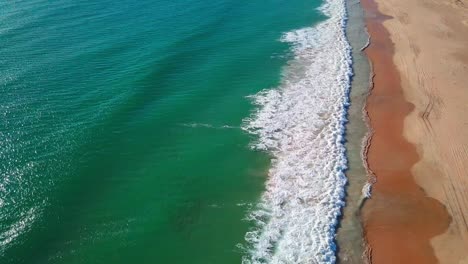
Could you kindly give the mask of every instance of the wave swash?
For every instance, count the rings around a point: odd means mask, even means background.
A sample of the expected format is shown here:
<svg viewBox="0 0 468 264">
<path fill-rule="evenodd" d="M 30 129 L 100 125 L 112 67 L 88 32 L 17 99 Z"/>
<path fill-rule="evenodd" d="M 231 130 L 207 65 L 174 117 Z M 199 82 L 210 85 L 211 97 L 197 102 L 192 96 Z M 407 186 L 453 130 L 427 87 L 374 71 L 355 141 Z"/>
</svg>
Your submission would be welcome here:
<svg viewBox="0 0 468 264">
<path fill-rule="evenodd" d="M 345 30 L 346 22 L 346 8 L 344 0 L 327 0 L 320 9 L 328 18 L 324 21 L 312 27 L 297 30 L 284 34 L 282 41 L 292 43 L 294 58 L 285 70 L 283 81 L 278 89 L 266 90 L 253 96 L 255 104 L 259 105 L 259 110 L 246 120 L 243 129 L 258 136 L 258 140 L 253 146 L 257 149 L 268 151 L 273 157 L 272 164 L 264 193 L 259 204 L 250 214 L 248 218 L 256 222 L 256 228 L 245 235 L 249 246 L 249 253 L 243 258 L 243 264 L 275 263 L 336 263 L 336 247 L 334 239 L 341 209 L 344 204 L 346 178 L 344 173 L 347 167 L 344 143 L 344 138 L 347 108 L 349 104 L 349 93 L 352 70 L 351 48 L 346 38 Z"/>
</svg>

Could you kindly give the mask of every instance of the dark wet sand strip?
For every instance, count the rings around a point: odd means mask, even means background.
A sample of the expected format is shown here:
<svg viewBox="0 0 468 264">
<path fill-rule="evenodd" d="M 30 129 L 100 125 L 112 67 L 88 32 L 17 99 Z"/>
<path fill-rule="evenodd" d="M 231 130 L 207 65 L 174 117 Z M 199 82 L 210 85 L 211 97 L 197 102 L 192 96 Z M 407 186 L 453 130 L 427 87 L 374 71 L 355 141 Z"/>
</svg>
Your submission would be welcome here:
<svg viewBox="0 0 468 264">
<path fill-rule="evenodd" d="M 371 37 L 371 44 L 365 51 L 372 65 L 374 75 L 373 86 L 368 99 L 366 108 L 373 133 L 368 150 L 367 161 L 370 169 L 374 174 L 377 180 L 372 189 L 372 198 L 366 201 L 362 213 L 362 218 L 365 238 L 370 248 L 369 257 L 372 263 L 410 263 L 414 264 L 421 263 L 438 263 L 430 243 L 430 239 L 439 234 L 443 233 L 449 226 L 450 218 L 444 206 L 438 201 L 427 196 L 414 179 L 410 169 L 419 159 L 415 146 L 408 142 L 403 136 L 403 126 L 405 117 L 413 111 L 413 105 L 406 100 L 401 85 L 400 76 L 393 62 L 394 46 L 387 31 L 382 24 L 387 18 L 379 12 L 373 0 L 363 0 L 362 4 L 367 13 L 366 20 L 368 31 Z"/>
</svg>

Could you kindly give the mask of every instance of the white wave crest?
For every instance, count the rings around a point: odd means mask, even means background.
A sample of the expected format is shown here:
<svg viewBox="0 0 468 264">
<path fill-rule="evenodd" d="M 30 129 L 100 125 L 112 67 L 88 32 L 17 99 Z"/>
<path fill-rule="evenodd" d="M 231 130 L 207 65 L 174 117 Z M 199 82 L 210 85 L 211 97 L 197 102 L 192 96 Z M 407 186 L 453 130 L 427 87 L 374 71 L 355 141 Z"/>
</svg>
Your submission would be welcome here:
<svg viewBox="0 0 468 264">
<path fill-rule="evenodd" d="M 351 48 L 345 36 L 346 9 L 344 0 L 327 0 L 320 10 L 329 18 L 313 27 L 301 29 L 286 33 L 282 40 L 292 43 L 295 57 L 285 71 L 283 82 L 278 89 L 264 90 L 253 97 L 254 103 L 259 105 L 259 110 L 246 120 L 243 129 L 258 136 L 258 141 L 253 144 L 254 148 L 268 151 L 274 156 L 266 186 L 266 190 L 259 204 L 247 218 L 256 222 L 257 227 L 246 234 L 246 239 L 249 245 L 248 253 L 243 259 L 243 264 L 276 263 L 335 263 L 336 259 L 335 253 L 336 249 L 334 239 L 341 208 L 344 204 L 346 178 L 344 172 L 347 167 L 344 143 L 344 138 L 347 108 L 349 104 L 349 93 L 352 70 Z"/>
<path fill-rule="evenodd" d="M 228 125 L 224 125 L 216 126 L 211 124 L 201 123 L 184 123 L 179 125 L 192 128 L 205 128 L 222 129 L 239 129 L 239 127 Z"/>
</svg>

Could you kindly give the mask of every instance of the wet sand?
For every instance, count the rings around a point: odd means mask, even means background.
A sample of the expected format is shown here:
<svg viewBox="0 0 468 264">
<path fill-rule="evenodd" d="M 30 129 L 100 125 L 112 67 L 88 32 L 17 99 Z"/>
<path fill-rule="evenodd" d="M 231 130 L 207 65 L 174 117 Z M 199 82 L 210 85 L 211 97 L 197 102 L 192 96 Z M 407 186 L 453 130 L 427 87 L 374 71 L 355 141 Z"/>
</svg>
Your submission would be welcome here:
<svg viewBox="0 0 468 264">
<path fill-rule="evenodd" d="M 395 45 L 393 61 L 401 77 L 401 86 L 406 99 L 414 105 L 414 110 L 405 118 L 403 134 L 405 138 L 416 146 L 419 159 L 411 170 L 417 184 L 422 187 L 427 195 L 436 199 L 444 204 L 452 220 L 449 227 L 443 234 L 431 237 L 430 243 L 439 262 L 450 264 L 468 263 L 468 89 L 468 0 L 376 0 L 380 12 L 393 17 L 383 23 Z"/>
<path fill-rule="evenodd" d="M 406 81 L 412 73 L 404 70 L 394 61 L 400 51 L 391 31 L 383 26 L 394 18 L 381 14 L 373 0 L 363 0 L 362 4 L 367 13 L 366 23 L 371 39 L 371 44 L 366 50 L 374 71 L 372 89 L 367 102 L 367 111 L 372 132 L 367 158 L 369 168 L 376 178 L 376 182 L 372 189 L 372 198 L 367 200 L 362 211 L 362 219 L 364 227 L 364 236 L 370 248 L 368 256 L 371 263 L 438 263 L 441 257 L 434 248 L 433 239 L 447 232 L 452 219 L 441 199 L 432 198 L 414 170 L 424 159 L 419 144 L 433 145 L 430 137 L 424 142 L 410 142 L 407 131 L 411 131 L 416 134 L 424 132 L 415 130 L 408 121 L 411 116 L 419 112 L 419 105 L 408 99 L 408 90 L 417 89 L 412 86 L 405 86 Z M 425 182 L 434 179 L 444 179 L 444 174 L 439 170 L 429 170 L 425 169 Z M 420 76 L 412 77 L 421 80 L 429 77 L 416 73 Z M 405 0 L 391 0 L 395 3 L 386 3 L 396 5 Z M 428 119 L 424 111 L 420 119 Z M 403 23 L 411 18 L 407 15 Z M 425 56 L 432 56 L 428 52 Z M 379 4 L 384 0 L 378 0 Z"/>
<path fill-rule="evenodd" d="M 346 205 L 343 209 L 343 213 L 337 233 L 338 259 L 337 263 L 350 264 L 362 264 L 362 253 L 364 250 L 364 241 L 362 235 L 362 228 L 359 215 L 360 207 L 362 203 L 362 186 L 367 182 L 366 171 L 363 165 L 362 154 L 362 142 L 364 137 L 368 130 L 363 118 L 363 109 L 369 88 L 369 72 L 370 72 L 368 60 L 362 50 L 368 41 L 368 36 L 365 30 L 364 12 L 360 5 L 359 0 L 348 0 L 347 4 L 348 20 L 346 34 L 352 48 L 353 66 L 353 75 L 350 94 L 350 100 L 351 104 L 348 110 L 348 122 L 346 126 L 346 144 L 348 163 L 348 168 L 346 175 L 348 179 L 348 183 L 346 187 Z"/>
<path fill-rule="evenodd" d="M 378 179 L 373 189 L 373 196 L 366 204 L 363 211 L 363 220 L 366 238 L 371 250 L 370 256 L 373 263 L 468 263 L 468 146 L 468 3 L 464 0 L 443 1 L 425 0 L 376 0 L 378 6 L 371 0 L 366 0 L 362 2 L 367 12 L 367 24 L 372 40 L 367 52 L 374 67 L 375 76 L 373 90 L 368 100 L 369 123 L 375 131 L 369 147 L 368 163 Z"/>
</svg>

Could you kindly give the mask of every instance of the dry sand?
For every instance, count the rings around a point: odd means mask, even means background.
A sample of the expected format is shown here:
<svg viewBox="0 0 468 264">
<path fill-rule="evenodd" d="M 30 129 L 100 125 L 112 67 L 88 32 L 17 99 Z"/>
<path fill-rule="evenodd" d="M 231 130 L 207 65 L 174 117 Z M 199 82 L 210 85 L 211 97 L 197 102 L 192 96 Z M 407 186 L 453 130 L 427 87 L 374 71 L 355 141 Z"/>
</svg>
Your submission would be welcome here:
<svg viewBox="0 0 468 264">
<path fill-rule="evenodd" d="M 373 197 L 366 204 L 363 211 L 365 234 L 372 251 L 372 263 L 468 263 L 468 4 L 467 0 L 375 0 L 380 12 L 376 12 L 373 0 L 366 0 L 362 2 L 368 13 L 368 25 L 372 43 L 367 52 L 374 66 L 375 74 L 375 86 L 369 98 L 368 109 L 371 126 L 375 131 L 368 154 L 369 167 L 376 173 L 377 182 L 374 187 Z M 385 21 L 381 14 L 389 16 Z M 378 28 L 383 23 L 384 28 Z"/>
</svg>

